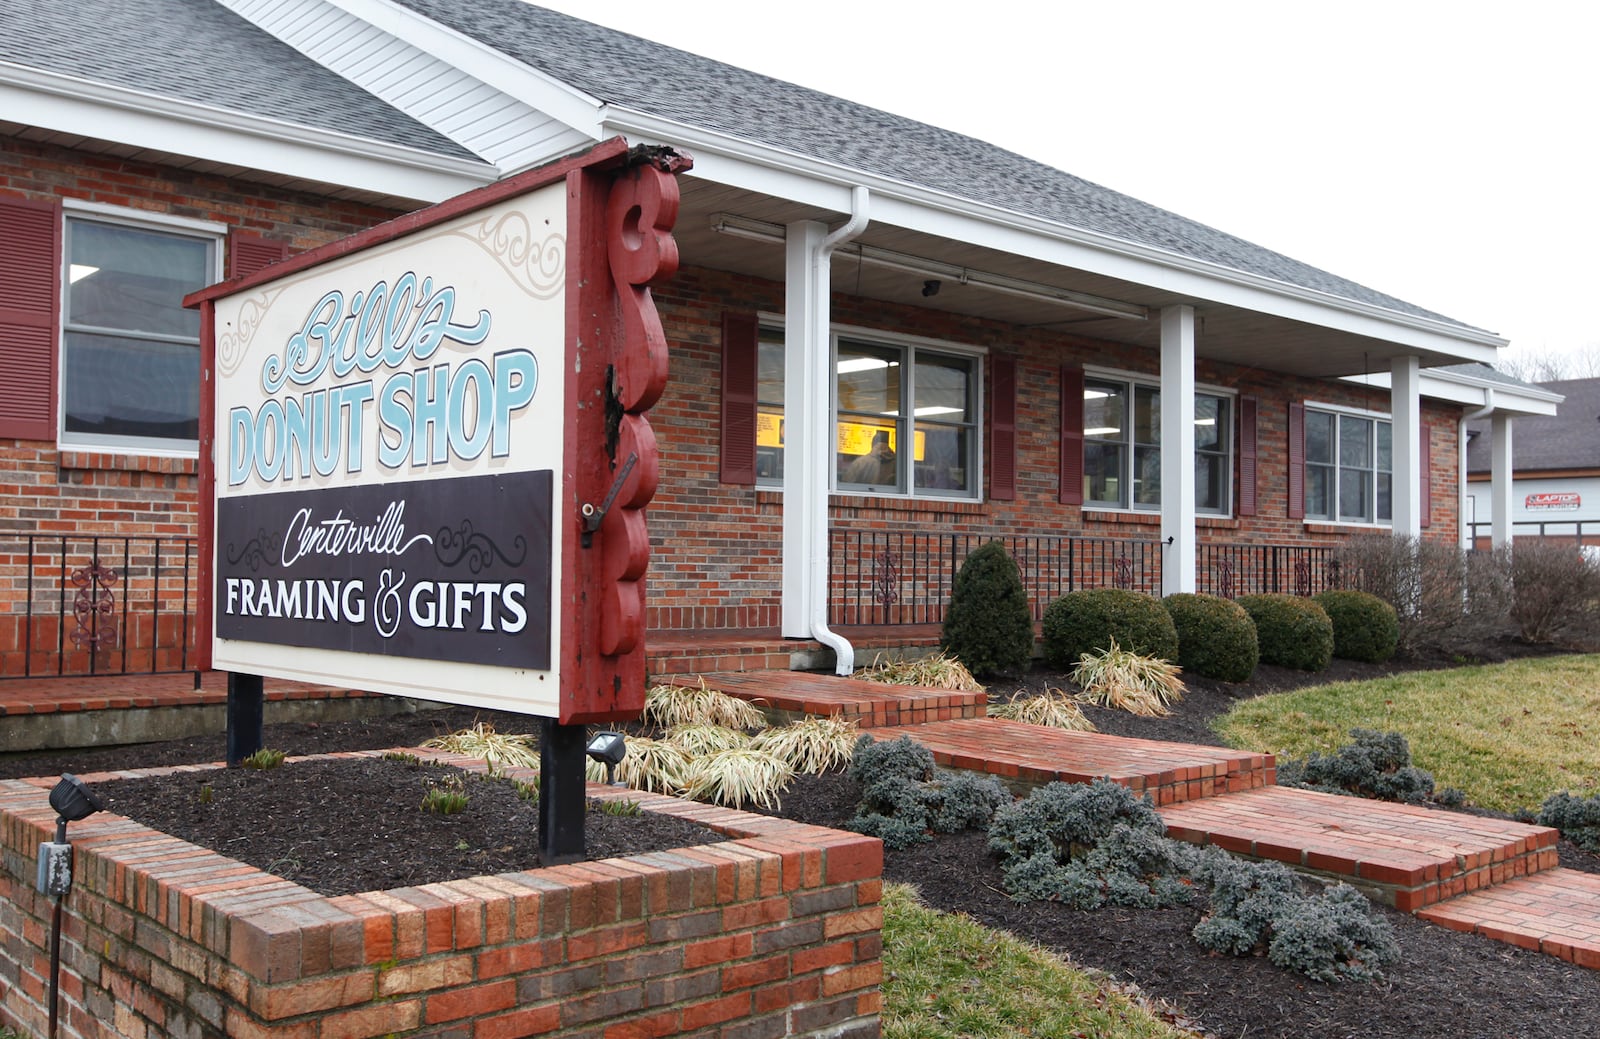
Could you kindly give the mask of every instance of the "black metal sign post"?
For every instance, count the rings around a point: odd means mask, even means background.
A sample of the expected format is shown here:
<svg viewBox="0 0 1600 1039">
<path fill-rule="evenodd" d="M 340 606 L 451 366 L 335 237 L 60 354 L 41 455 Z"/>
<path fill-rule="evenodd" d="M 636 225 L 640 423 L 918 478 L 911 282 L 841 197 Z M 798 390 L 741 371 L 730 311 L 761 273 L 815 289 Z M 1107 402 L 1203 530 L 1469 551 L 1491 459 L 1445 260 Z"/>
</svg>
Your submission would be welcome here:
<svg viewBox="0 0 1600 1039">
<path fill-rule="evenodd" d="M 546 717 L 542 722 L 540 746 L 539 849 L 541 863 L 546 866 L 581 861 L 585 858 L 586 759 L 585 726 L 581 724 L 562 724 Z"/>
<path fill-rule="evenodd" d="M 226 744 L 228 765 L 236 766 L 244 759 L 263 749 L 264 735 L 263 676 L 230 672 L 228 676 L 227 723 Z"/>
</svg>

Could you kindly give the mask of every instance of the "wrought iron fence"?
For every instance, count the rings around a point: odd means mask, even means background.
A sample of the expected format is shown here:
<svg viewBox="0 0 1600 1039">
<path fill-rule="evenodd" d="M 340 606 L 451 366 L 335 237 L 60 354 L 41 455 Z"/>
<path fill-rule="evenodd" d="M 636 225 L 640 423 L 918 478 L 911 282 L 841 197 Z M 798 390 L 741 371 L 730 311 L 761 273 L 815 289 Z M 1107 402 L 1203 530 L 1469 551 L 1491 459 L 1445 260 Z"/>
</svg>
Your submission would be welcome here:
<svg viewBox="0 0 1600 1039">
<path fill-rule="evenodd" d="M 1046 535 L 998 536 L 900 530 L 833 529 L 830 533 L 830 623 L 842 625 L 896 625 L 942 623 L 956 574 L 970 552 L 992 540 L 1000 540 L 1019 566 L 1035 619 L 1041 619 L 1046 606 L 1061 595 L 1080 588 L 1116 587 L 1160 594 L 1162 545 L 1159 541 Z"/>
<path fill-rule="evenodd" d="M 181 672 L 191 670 L 194 612 L 192 599 L 198 576 L 197 539 L 180 537 L 33 534 L 0 537 L 0 581 L 11 593 L 0 609 L 0 677 Z"/>
<path fill-rule="evenodd" d="M 1351 587 L 1354 575 L 1345 573 L 1334 546 L 1261 545 L 1217 543 L 1203 543 L 1197 546 L 1196 591 L 1228 598 L 1251 594 L 1271 593 L 1309 596 L 1328 589 Z"/>
</svg>

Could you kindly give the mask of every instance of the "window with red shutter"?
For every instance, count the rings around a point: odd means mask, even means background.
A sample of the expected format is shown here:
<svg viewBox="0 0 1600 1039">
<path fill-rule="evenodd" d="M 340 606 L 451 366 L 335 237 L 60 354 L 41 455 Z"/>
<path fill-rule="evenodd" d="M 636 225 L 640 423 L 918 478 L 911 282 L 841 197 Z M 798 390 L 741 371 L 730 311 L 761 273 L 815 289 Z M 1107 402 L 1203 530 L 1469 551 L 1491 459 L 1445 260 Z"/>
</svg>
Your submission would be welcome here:
<svg viewBox="0 0 1600 1039">
<path fill-rule="evenodd" d="M 60 291 L 62 212 L 60 202 L 0 198 L 0 313 L 0 354 L 6 358 L 7 375 L 0 387 L 0 436 L 53 441 L 56 437 L 57 336 Z"/>
</svg>

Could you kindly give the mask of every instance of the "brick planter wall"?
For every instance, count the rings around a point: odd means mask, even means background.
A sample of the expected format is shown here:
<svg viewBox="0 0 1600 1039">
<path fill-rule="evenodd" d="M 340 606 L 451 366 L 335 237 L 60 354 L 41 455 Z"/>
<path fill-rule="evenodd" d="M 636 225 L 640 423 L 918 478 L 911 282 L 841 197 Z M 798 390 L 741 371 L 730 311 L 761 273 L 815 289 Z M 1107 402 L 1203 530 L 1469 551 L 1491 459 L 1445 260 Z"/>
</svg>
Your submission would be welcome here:
<svg viewBox="0 0 1600 1039">
<path fill-rule="evenodd" d="M 592 786 L 592 796 L 627 796 L 648 810 L 694 819 L 737 839 L 712 845 L 332 899 L 115 815 L 100 814 L 70 827 L 76 859 L 62 942 L 61 1035 L 71 1037 L 281 1037 L 285 1039 L 355 1039 L 389 1035 L 489 1039 L 547 1035 L 587 1039 L 841 1037 L 857 1039 L 879 1035 L 881 844 L 877 839 L 659 796 Z M 0 783 L 0 1023 L 42 1036 L 47 1024 L 51 901 L 33 890 L 37 844 L 54 833 L 47 797 L 53 778 Z"/>
</svg>

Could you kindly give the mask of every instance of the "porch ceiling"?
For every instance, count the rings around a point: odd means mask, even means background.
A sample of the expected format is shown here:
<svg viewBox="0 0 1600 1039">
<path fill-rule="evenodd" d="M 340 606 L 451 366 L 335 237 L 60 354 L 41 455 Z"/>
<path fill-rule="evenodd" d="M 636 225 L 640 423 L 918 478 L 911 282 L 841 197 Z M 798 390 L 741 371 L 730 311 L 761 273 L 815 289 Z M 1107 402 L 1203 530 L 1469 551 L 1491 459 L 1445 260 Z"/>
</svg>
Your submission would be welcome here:
<svg viewBox="0 0 1600 1039">
<path fill-rule="evenodd" d="M 1159 309 L 1185 303 L 1197 309 L 1197 356 L 1223 363 L 1311 377 L 1337 377 L 1389 370 L 1391 357 L 1418 354 L 1424 367 L 1459 363 L 1462 358 L 1165 291 L 874 221 L 855 243 L 947 264 L 1142 306 L 1151 313 L 1147 320 L 1105 316 L 1053 302 L 1021 297 L 943 277 L 936 296 L 922 295 L 928 275 L 861 262 L 857 256 L 836 253 L 831 269 L 836 293 L 1087 336 L 1153 352 L 1159 348 Z M 780 282 L 784 279 L 784 249 L 781 243 L 749 240 L 713 230 L 714 217 L 725 214 L 774 225 L 809 219 L 837 225 L 840 214 L 698 179 L 681 177 L 682 204 L 675 232 L 685 264 L 743 273 Z M 1107 356 L 1106 364 L 1127 363 Z"/>
</svg>

